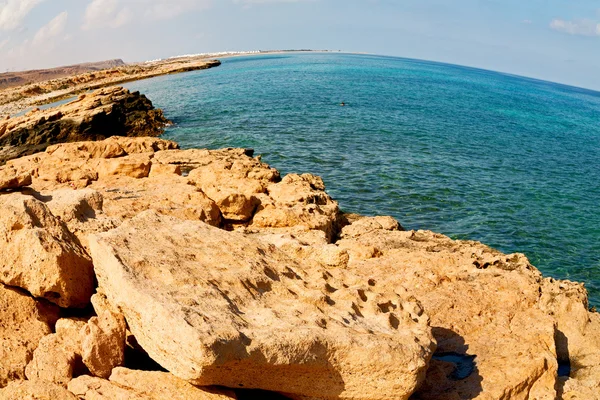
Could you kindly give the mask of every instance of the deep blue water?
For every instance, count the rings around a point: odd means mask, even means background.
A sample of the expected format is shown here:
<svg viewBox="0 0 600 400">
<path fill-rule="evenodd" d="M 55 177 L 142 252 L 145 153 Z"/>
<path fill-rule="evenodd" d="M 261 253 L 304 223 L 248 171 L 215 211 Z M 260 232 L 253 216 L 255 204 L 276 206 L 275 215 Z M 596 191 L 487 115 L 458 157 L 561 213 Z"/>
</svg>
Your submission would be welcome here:
<svg viewBox="0 0 600 400">
<path fill-rule="evenodd" d="M 585 282 L 594 305 L 600 304 L 600 93 L 596 92 L 487 71 L 428 62 L 387 57 L 335 54 L 287 54 L 224 59 L 219 68 L 128 83 L 126 87 L 143 92 L 176 123 L 167 130 L 166 137 L 177 141 L 184 147 L 252 147 L 267 162 L 283 172 L 309 172 L 323 176 L 329 193 L 339 201 L 344 211 L 373 215 L 393 215 L 408 229 L 426 229 L 441 232 L 454 238 L 478 240 L 505 252 L 524 252 L 546 275 Z"/>
</svg>

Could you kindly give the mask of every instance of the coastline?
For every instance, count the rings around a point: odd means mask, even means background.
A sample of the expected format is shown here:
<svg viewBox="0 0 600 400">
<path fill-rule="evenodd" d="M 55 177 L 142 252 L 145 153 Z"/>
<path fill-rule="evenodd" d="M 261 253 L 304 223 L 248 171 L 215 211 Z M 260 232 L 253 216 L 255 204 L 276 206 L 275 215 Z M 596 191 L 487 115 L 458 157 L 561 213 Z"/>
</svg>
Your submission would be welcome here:
<svg viewBox="0 0 600 400">
<path fill-rule="evenodd" d="M 125 320 L 141 348 L 171 374 L 196 385 L 269 390 L 295 398 L 381 400 L 385 399 L 492 398 L 525 398 L 554 399 L 558 395 L 594 399 L 600 380 L 600 314 L 587 311 L 587 294 L 582 284 L 545 278 L 521 253 L 506 255 L 478 242 L 454 240 L 431 231 L 406 231 L 390 216 L 365 217 L 343 213 L 326 191 L 322 179 L 310 173 L 282 175 L 246 149 L 180 149 L 176 143 L 154 138 L 112 138 L 102 141 L 59 144 L 31 156 L 13 160 L 0 170 L 1 208 L 11 216 L 0 222 L 8 234 L 1 252 L 9 261 L 20 254 L 17 245 L 30 245 L 40 269 L 18 258 L 0 265 L 0 296 L 9 296 L 8 284 L 26 290 L 16 301 L 45 302 L 72 309 L 91 304 L 95 312 L 76 321 L 64 316 L 56 326 L 78 323 L 76 331 L 38 332 L 29 350 L 22 345 L 26 328 L 8 332 L 18 351 L 30 354 L 31 363 L 14 363 L 5 381 L 41 376 L 77 395 L 113 382 L 112 374 L 130 371 L 124 351 Z M 53 349 L 40 343 L 56 339 L 59 351 L 81 352 L 90 375 L 75 376 L 72 370 L 55 371 Z M 90 350 L 98 339 L 93 327 L 101 323 L 123 326 L 109 337 L 118 357 L 110 358 Z M 60 227 L 63 236 L 48 236 L 54 246 L 34 247 L 40 232 L 50 232 Z M 461 363 L 473 364 L 464 375 L 456 375 Z M 86 327 L 84 341 L 76 342 L 81 327 Z M 47 257 L 58 250 L 66 257 Z M 54 272 L 39 278 L 38 270 Z M 23 222 L 34 215 L 35 225 Z M 79 265 L 61 262 L 76 259 Z"/>
<path fill-rule="evenodd" d="M 392 217 L 367 217 L 345 214 L 327 193 L 322 178 L 309 174 L 283 176 L 247 149 L 180 150 L 176 143 L 155 138 L 112 138 L 104 140 L 51 145 L 46 151 L 10 161 L 0 169 L 0 207 L 24 218 L 35 213 L 35 225 L 0 218 L 8 234 L 2 250 L 0 297 L 16 286 L 26 291 L 17 301 L 49 302 L 69 309 L 91 305 L 100 319 L 123 327 L 115 341 L 122 345 L 126 321 L 141 348 L 173 375 L 199 385 L 256 388 L 290 394 L 290 398 L 350 398 L 368 400 L 389 398 L 416 399 L 502 397 L 550 399 L 564 397 L 594 399 L 600 384 L 600 315 L 589 311 L 587 293 L 582 284 L 545 277 L 521 254 L 504 254 L 478 242 L 455 240 L 431 231 L 406 231 Z M 86 327 L 86 341 L 72 345 L 85 357 L 91 377 L 53 374 L 50 379 L 82 397 L 82 386 L 111 385 L 104 371 L 125 372 L 114 360 L 92 360 L 89 351 L 98 317 L 86 314 L 79 322 L 64 317 L 57 326 L 76 322 Z M 48 275 L 57 282 L 87 281 L 86 289 L 65 285 L 57 292 L 36 276 L 27 260 L 9 258 L 30 247 L 42 255 L 44 273 L 54 267 L 53 258 L 34 246 L 36 235 L 26 236 L 21 233 L 53 231 L 58 227 L 65 232 L 48 238 L 82 266 L 77 270 L 57 256 L 58 272 Z M 28 365 L 16 365 L 11 379 L 48 374 L 56 370 L 43 362 L 54 357 L 42 343 L 68 333 L 40 333 L 41 340 L 30 348 Z M 220 374 L 213 364 L 217 358 L 235 373 Z M 456 374 L 464 362 L 472 364 L 464 376 Z M 213 353 L 197 352 L 199 342 Z M 20 326 L 8 335 L 20 339 Z M 139 307 L 141 295 L 149 302 Z M 28 280 L 10 276 L 28 275 Z"/>
<path fill-rule="evenodd" d="M 206 53 L 194 55 L 178 56 L 164 59 L 130 63 L 122 66 L 99 71 L 73 75 L 47 81 L 42 81 L 8 88 L 0 90 L 0 119 L 13 116 L 34 107 L 49 104 L 75 96 L 93 90 L 135 81 L 153 78 L 158 76 L 174 74 L 218 67 L 221 62 L 214 57 L 223 58 L 228 58 L 257 55 L 278 54 L 305 52 L 318 53 L 331 51 L 323 50 L 274 50 L 272 51 L 240 52 Z"/>
</svg>

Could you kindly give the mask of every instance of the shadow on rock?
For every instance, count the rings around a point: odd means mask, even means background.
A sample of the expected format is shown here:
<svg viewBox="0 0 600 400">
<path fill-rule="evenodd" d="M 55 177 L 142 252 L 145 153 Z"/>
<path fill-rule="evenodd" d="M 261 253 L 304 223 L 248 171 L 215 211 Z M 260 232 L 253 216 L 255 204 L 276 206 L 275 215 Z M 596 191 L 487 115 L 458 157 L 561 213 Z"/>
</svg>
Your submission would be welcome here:
<svg viewBox="0 0 600 400">
<path fill-rule="evenodd" d="M 482 378 L 478 373 L 476 355 L 468 353 L 468 347 L 465 343 L 464 338 L 451 330 L 435 326 L 432 331 L 438 343 L 438 349 L 432 358 L 427 373 L 426 378 L 421 387 L 410 399 L 414 400 L 453 399 L 467 400 L 476 398 L 482 392 Z"/>
<path fill-rule="evenodd" d="M 557 394 L 557 399 L 563 399 L 564 387 L 571 373 L 571 366 L 570 355 L 568 347 L 568 339 L 563 332 L 557 329 L 555 332 L 555 339 L 558 362 L 558 374 L 555 386 Z"/>
</svg>

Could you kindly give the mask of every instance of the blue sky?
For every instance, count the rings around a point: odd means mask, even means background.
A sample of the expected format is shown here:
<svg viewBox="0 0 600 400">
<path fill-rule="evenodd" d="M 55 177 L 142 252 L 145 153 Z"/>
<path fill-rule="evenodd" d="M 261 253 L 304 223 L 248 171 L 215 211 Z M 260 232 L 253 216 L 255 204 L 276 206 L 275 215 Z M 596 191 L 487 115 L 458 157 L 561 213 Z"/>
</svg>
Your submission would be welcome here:
<svg viewBox="0 0 600 400">
<path fill-rule="evenodd" d="M 140 61 L 192 53 L 243 50 L 306 48 L 364 52 L 439 61 L 500 71 L 600 90 L 600 2 L 595 0 L 271 0 L 0 0 L 0 71 L 37 68 L 122 57 L 126 61 Z"/>
</svg>

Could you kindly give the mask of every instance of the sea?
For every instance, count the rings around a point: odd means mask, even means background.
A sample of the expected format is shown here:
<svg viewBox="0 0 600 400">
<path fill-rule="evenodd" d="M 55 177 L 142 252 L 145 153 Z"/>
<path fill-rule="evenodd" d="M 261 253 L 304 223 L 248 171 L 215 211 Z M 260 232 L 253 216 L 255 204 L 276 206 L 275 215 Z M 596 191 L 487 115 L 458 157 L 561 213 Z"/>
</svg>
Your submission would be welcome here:
<svg viewBox="0 0 600 400">
<path fill-rule="evenodd" d="M 407 229 L 424 229 L 440 232 L 456 239 L 477 240 L 506 253 L 522 252 L 547 276 L 584 282 L 590 294 L 590 306 L 600 306 L 600 92 L 479 69 L 403 58 L 335 53 L 290 53 L 224 58 L 221 67 L 129 83 L 125 87 L 145 93 L 175 123 L 167 129 L 164 138 L 178 141 L 183 148 L 209 148 L 236 147 L 253 148 L 265 161 L 285 174 L 309 172 L 323 177 L 328 193 L 340 203 L 342 211 L 370 215 L 392 215 Z"/>
</svg>

